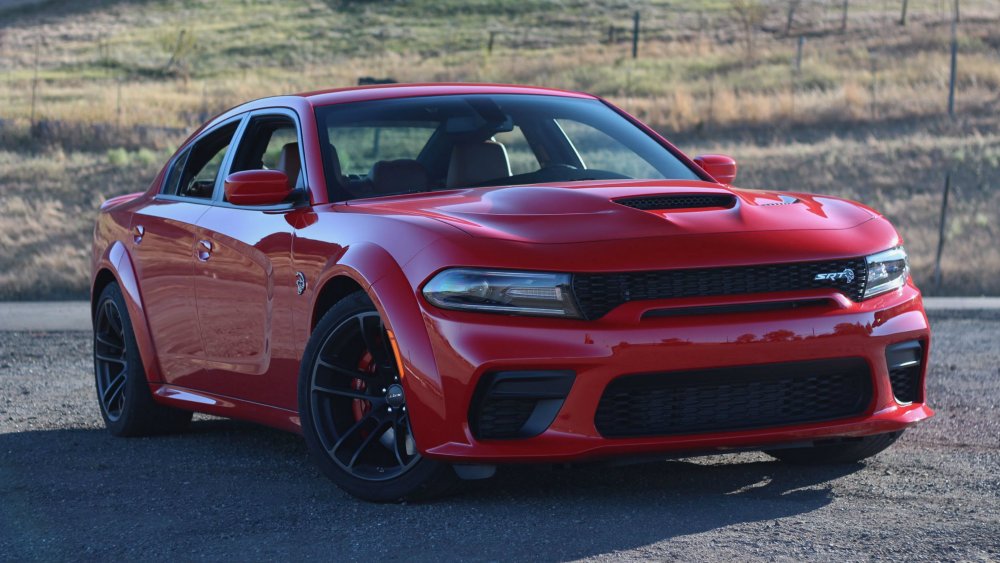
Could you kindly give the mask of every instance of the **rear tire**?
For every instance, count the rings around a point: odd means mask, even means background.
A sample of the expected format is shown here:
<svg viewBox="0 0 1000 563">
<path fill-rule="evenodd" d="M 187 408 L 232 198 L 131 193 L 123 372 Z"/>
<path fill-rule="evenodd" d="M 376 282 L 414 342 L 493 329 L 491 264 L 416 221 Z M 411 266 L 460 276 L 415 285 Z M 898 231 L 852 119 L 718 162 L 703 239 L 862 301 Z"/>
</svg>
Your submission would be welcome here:
<svg viewBox="0 0 1000 563">
<path fill-rule="evenodd" d="M 116 283 L 110 283 L 101 293 L 96 304 L 93 322 L 93 345 L 96 389 L 99 407 L 107 429 L 115 436 L 139 436 L 182 431 L 190 424 L 192 412 L 172 408 L 155 403 L 149 388 L 122 292 Z"/>
<path fill-rule="evenodd" d="M 845 464 L 854 463 L 873 456 L 881 452 L 893 444 L 901 436 L 902 431 L 897 432 L 868 436 L 855 441 L 801 448 L 792 448 L 766 451 L 767 454 L 787 463 L 803 465 Z"/>
<path fill-rule="evenodd" d="M 445 494 L 456 485 L 457 477 L 450 465 L 421 457 L 414 442 L 396 360 L 383 323 L 376 308 L 364 292 L 358 291 L 346 297 L 331 308 L 318 323 L 306 347 L 299 375 L 299 408 L 303 434 L 311 454 L 326 476 L 351 495 L 371 502 L 393 502 L 427 499 Z"/>
</svg>

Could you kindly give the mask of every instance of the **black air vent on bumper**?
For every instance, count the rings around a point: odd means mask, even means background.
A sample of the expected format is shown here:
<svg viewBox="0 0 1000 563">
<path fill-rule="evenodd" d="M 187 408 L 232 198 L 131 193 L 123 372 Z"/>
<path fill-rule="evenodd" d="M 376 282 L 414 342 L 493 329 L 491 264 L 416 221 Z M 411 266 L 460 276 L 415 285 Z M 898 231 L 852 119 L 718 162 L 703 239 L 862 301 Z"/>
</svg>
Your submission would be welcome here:
<svg viewBox="0 0 1000 563">
<path fill-rule="evenodd" d="M 717 268 L 610 273 L 574 274 L 572 284 L 579 306 L 587 319 L 600 318 L 616 307 L 627 302 L 659 299 L 734 295 L 828 288 L 839 290 L 856 302 L 861 300 L 865 290 L 867 271 L 865 258 L 844 260 Z"/>
<path fill-rule="evenodd" d="M 665 194 L 663 195 L 645 196 L 616 199 L 615 203 L 642 210 L 663 210 L 709 208 L 729 208 L 735 205 L 735 196 L 727 194 Z"/>
<path fill-rule="evenodd" d="M 507 439 L 532 437 L 544 432 L 555 418 L 576 377 L 573 371 L 512 371 L 486 374 L 480 381 L 475 392 L 469 414 L 469 422 L 474 436 L 479 439 Z"/>
<path fill-rule="evenodd" d="M 911 403 L 921 401 L 922 389 L 920 380 L 923 369 L 923 344 L 919 341 L 911 341 L 888 346 L 886 350 L 886 358 L 892 390 L 898 403 Z"/>
<path fill-rule="evenodd" d="M 596 427 L 603 436 L 616 438 L 703 433 L 780 426 L 830 420 L 860 415 L 868 409 L 872 396 L 871 374 L 866 360 L 858 358 L 760 365 L 694 371 L 633 375 L 620 377 L 612 381 L 604 391 L 595 418 Z"/>
</svg>

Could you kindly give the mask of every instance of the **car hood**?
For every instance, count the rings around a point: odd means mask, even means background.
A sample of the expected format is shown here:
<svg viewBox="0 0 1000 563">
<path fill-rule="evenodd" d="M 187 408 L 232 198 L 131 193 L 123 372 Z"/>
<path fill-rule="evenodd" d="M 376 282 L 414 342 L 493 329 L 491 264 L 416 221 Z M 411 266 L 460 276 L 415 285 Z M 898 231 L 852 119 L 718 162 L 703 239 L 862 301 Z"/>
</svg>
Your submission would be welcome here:
<svg viewBox="0 0 1000 563">
<path fill-rule="evenodd" d="M 478 188 L 354 200 L 345 205 L 353 211 L 392 215 L 417 215 L 450 224 L 472 236 L 538 244 L 557 244 L 670 236 L 741 232 L 824 230 L 850 229 L 877 216 L 874 212 L 858 204 L 837 198 L 778 192 L 733 189 L 706 182 L 690 181 L 601 181 L 523 186 Z"/>
</svg>

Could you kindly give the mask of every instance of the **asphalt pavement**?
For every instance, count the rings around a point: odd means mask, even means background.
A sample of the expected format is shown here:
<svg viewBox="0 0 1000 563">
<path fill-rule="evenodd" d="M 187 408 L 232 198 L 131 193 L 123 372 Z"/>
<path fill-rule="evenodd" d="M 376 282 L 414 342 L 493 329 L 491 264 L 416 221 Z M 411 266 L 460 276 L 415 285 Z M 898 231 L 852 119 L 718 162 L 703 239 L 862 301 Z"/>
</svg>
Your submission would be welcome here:
<svg viewBox="0 0 1000 563">
<path fill-rule="evenodd" d="M 933 335 L 929 396 L 938 416 L 907 431 L 896 445 L 866 463 L 826 467 L 790 467 L 757 453 L 668 460 L 634 466 L 505 467 L 491 480 L 477 483 L 456 496 L 424 504 L 373 505 L 350 498 L 322 476 L 308 458 L 300 437 L 249 424 L 198 415 L 190 431 L 177 435 L 130 439 L 112 438 L 102 427 L 94 394 L 87 332 L 0 331 L 0 560 L 436 560 L 678 559 L 683 560 L 999 560 L 1000 550 L 1000 312 L 950 309 L 930 312 Z"/>
</svg>

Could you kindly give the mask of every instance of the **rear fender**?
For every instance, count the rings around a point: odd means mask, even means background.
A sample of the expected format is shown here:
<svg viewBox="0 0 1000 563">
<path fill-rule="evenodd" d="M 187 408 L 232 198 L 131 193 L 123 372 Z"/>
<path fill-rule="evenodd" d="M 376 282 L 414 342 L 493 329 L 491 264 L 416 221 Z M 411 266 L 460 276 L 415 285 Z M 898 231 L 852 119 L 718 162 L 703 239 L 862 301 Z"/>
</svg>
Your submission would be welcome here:
<svg viewBox="0 0 1000 563">
<path fill-rule="evenodd" d="M 96 300 L 99 296 L 93 294 L 96 273 L 106 269 L 112 274 L 122 291 L 147 379 L 150 383 L 158 383 L 163 381 L 156 358 L 156 354 L 147 322 L 138 282 L 128 250 L 122 242 L 116 240 L 98 260 L 94 269 L 95 276 L 92 282 L 92 307 L 96 304 Z"/>
</svg>

